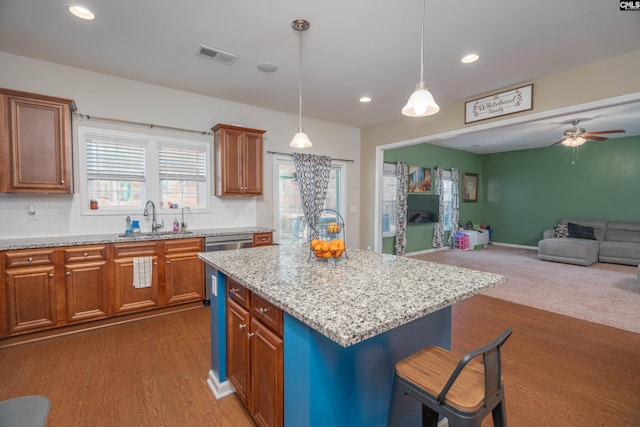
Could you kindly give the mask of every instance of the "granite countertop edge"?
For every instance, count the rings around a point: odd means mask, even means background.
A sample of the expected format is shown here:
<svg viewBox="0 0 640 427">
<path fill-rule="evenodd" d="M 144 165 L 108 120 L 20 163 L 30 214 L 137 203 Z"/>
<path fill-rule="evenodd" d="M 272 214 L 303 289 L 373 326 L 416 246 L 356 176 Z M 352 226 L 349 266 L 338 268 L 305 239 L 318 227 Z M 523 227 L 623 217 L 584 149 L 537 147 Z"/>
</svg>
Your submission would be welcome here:
<svg viewBox="0 0 640 427">
<path fill-rule="evenodd" d="M 198 229 L 188 230 L 188 234 L 180 232 L 174 233 L 146 234 L 136 235 L 129 237 L 120 237 L 118 233 L 87 235 L 51 236 L 19 238 L 4 239 L 0 240 L 0 251 L 10 250 L 31 249 L 98 244 L 121 243 L 145 241 L 151 241 L 181 239 L 196 238 L 218 236 L 229 236 L 248 233 L 253 234 L 267 232 L 273 232 L 274 230 L 270 228 L 260 227 L 239 227 Z"/>
</svg>

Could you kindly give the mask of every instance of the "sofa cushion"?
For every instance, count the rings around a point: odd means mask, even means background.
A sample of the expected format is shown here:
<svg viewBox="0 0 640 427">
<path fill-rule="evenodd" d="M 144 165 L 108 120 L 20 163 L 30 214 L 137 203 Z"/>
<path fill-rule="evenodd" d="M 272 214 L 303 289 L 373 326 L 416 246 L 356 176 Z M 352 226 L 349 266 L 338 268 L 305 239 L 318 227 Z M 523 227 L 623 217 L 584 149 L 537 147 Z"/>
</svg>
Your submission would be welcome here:
<svg viewBox="0 0 640 427">
<path fill-rule="evenodd" d="M 635 243 L 640 244 L 640 222 L 610 222 L 606 234 L 605 239 L 606 241 Z"/>
<path fill-rule="evenodd" d="M 561 262 L 582 265 L 590 265 L 598 261 L 598 254 L 599 242 L 594 240 L 567 238 L 552 238 L 541 240 L 538 245 L 538 258 L 543 260 Z"/>
<path fill-rule="evenodd" d="M 596 239 L 600 241 L 604 240 L 608 221 L 604 220 L 594 219 L 583 219 L 565 218 L 561 220 L 561 224 L 568 224 L 569 222 L 583 226 L 593 227 Z"/>
<path fill-rule="evenodd" d="M 574 238 L 592 240 L 597 240 L 595 236 L 593 227 L 584 226 L 576 224 L 570 222 L 566 225 L 568 225 L 568 229 L 569 237 Z"/>
<path fill-rule="evenodd" d="M 604 241 L 600 243 L 599 254 L 599 261 L 602 262 L 614 263 L 630 265 L 640 265 L 640 244 L 634 243 Z"/>
</svg>

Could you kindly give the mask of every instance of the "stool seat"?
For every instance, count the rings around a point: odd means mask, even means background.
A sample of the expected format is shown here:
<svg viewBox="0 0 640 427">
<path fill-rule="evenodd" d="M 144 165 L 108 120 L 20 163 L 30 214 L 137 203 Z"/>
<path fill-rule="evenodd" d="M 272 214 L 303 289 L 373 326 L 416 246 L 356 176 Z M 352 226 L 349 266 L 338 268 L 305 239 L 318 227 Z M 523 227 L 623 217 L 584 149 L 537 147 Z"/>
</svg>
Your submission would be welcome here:
<svg viewBox="0 0 640 427">
<path fill-rule="evenodd" d="M 500 349 L 512 332 L 511 328 L 507 328 L 500 336 L 490 343 L 461 357 L 443 348 L 434 346 L 426 347 L 401 360 L 396 364 L 388 423 L 391 427 L 399 426 L 402 416 L 400 407 L 404 396 L 411 397 L 422 404 L 422 425 L 436 427 L 439 416 L 447 418 L 449 427 L 480 427 L 484 418 L 491 412 L 495 426 L 507 427 L 500 353 Z M 482 364 L 475 360 L 478 356 L 482 356 Z"/>
</svg>

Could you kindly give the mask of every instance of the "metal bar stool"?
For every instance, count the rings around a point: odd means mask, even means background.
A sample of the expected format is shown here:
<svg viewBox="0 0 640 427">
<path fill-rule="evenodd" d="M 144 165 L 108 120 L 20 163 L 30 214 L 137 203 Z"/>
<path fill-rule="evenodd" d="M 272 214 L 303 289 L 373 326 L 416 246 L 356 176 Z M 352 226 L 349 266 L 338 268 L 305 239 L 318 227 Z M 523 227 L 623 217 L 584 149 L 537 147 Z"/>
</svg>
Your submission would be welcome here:
<svg viewBox="0 0 640 427">
<path fill-rule="evenodd" d="M 500 349 L 512 332 L 512 328 L 507 328 L 500 336 L 486 346 L 468 353 L 462 358 L 440 347 L 429 346 L 407 357 L 396 364 L 388 426 L 393 427 L 398 426 L 400 412 L 399 408 L 401 399 L 406 395 L 418 400 L 422 405 L 422 427 L 436 427 L 439 415 L 447 418 L 449 427 L 479 427 L 487 414 L 492 413 L 494 426 L 507 427 L 501 364 Z M 481 354 L 483 358 L 483 363 L 473 360 Z"/>
</svg>

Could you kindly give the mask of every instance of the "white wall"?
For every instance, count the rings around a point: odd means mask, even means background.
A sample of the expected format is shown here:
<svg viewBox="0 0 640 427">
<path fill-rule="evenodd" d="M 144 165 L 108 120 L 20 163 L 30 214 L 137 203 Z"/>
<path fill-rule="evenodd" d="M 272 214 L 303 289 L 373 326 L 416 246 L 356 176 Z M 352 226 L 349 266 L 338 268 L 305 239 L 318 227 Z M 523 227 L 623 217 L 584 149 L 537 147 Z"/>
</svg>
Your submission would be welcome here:
<svg viewBox="0 0 640 427">
<path fill-rule="evenodd" d="M 106 75 L 0 52 L 0 87 L 66 98 L 74 99 L 80 113 L 97 117 L 104 117 L 174 127 L 208 131 L 217 123 L 233 124 L 266 130 L 264 138 L 264 196 L 253 198 L 223 198 L 211 197 L 212 214 L 189 214 L 189 228 L 220 228 L 246 226 L 274 227 L 273 212 L 272 160 L 266 151 L 293 152 L 288 145 L 298 126 L 298 117 L 293 115 Z M 0 193 L 0 239 L 27 237 L 116 233 L 124 232 L 124 215 L 82 215 L 80 211 L 79 185 L 75 184 L 75 195 L 14 194 Z M 357 246 L 359 241 L 360 132 L 358 128 L 305 118 L 305 130 L 314 144 L 308 153 L 355 160 L 347 165 L 347 225 L 347 246 Z M 102 127 L 174 137 L 212 141 L 212 137 L 132 126 L 112 125 L 92 121 L 74 120 L 74 175 L 78 180 L 77 125 Z M 30 204 L 36 206 L 36 216 L 28 216 L 27 208 Z M 167 226 L 174 220 L 172 214 L 164 216 Z M 141 224 L 144 230 L 150 227 L 144 220 Z"/>
</svg>

